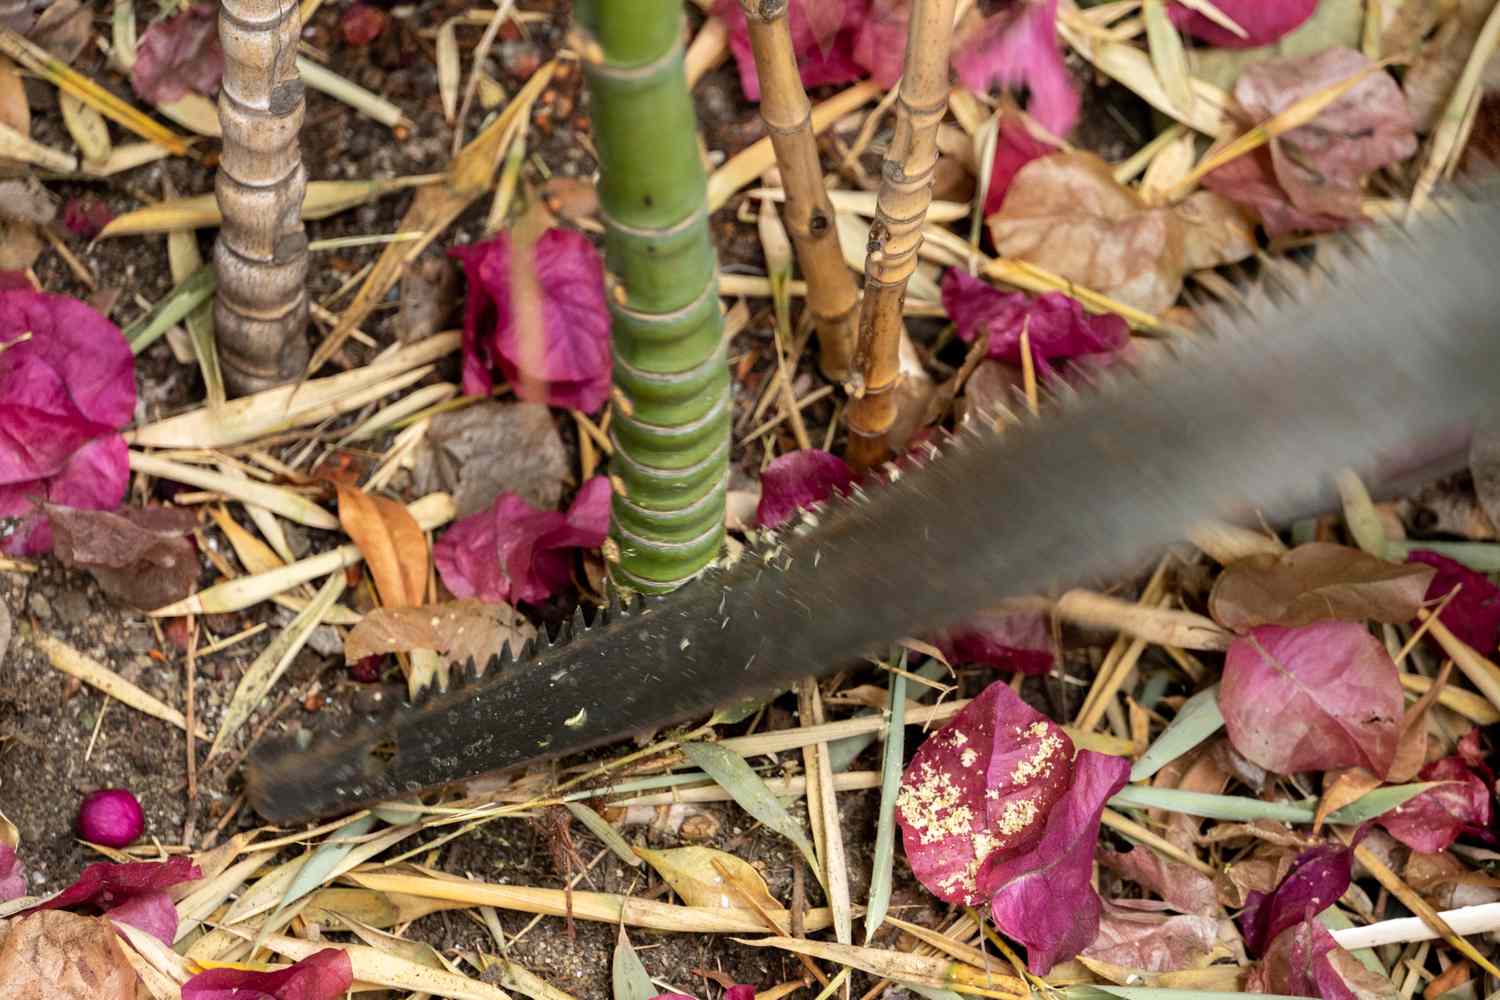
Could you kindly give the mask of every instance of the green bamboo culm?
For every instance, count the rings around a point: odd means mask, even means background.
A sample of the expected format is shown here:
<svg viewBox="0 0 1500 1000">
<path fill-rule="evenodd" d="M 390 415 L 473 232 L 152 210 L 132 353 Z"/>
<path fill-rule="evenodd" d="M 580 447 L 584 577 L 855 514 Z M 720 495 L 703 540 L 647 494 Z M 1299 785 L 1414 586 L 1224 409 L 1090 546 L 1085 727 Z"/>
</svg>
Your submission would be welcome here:
<svg viewBox="0 0 1500 1000">
<path fill-rule="evenodd" d="M 600 161 L 600 193 L 612 309 L 615 401 L 610 434 L 615 450 L 610 469 L 618 486 L 613 500 L 611 573 L 617 584 L 650 594 L 671 591 L 717 558 L 723 542 L 731 415 L 727 358 L 717 287 L 717 261 L 708 226 L 705 171 L 700 157 L 695 117 L 683 69 L 683 12 L 681 0 L 580 0 L 574 8 L 592 106 L 593 135 Z"/>
</svg>

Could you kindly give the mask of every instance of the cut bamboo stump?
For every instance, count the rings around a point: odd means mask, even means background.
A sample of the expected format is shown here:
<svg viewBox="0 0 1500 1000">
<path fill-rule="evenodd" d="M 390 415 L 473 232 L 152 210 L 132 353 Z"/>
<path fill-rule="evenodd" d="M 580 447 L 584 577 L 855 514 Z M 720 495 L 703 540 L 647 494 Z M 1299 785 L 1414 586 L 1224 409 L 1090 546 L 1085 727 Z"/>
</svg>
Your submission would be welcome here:
<svg viewBox="0 0 1500 1000">
<path fill-rule="evenodd" d="M 227 387 L 236 395 L 262 390 L 300 377 L 308 361 L 307 240 L 300 215 L 307 181 L 298 144 L 305 108 L 304 90 L 296 65 L 300 20 L 297 0 L 220 0 L 219 33 L 226 61 L 219 101 L 223 148 L 215 194 L 224 219 L 213 257 L 219 281 L 214 310 L 217 344 Z"/>
</svg>

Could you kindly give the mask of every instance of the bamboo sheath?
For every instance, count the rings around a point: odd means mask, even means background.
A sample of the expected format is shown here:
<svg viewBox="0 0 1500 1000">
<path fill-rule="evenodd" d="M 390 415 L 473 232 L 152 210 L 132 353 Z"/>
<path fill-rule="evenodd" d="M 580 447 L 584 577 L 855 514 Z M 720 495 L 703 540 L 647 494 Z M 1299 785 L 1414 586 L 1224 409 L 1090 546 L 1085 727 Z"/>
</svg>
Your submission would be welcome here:
<svg viewBox="0 0 1500 1000">
<path fill-rule="evenodd" d="M 300 376 L 308 362 L 306 279 L 309 253 L 300 213 L 307 184 L 298 142 L 305 109 L 304 90 L 296 66 L 300 20 L 297 0 L 221 0 L 219 30 L 226 63 L 218 105 L 224 145 L 215 190 L 223 221 L 213 258 L 218 277 L 214 315 L 220 359 L 228 389 L 238 395 L 266 389 Z"/>
<path fill-rule="evenodd" d="M 760 111 L 770 137 L 786 194 L 785 220 L 808 291 L 807 303 L 818 336 L 820 369 L 828 379 L 842 384 L 849 376 L 854 351 L 858 301 L 856 283 L 842 255 L 833 207 L 824 183 L 811 118 L 811 105 L 803 87 L 796 62 L 788 20 L 788 0 L 741 0 L 761 91 Z"/>
<path fill-rule="evenodd" d="M 887 434 L 895 421 L 897 397 L 893 391 L 900 377 L 900 342 L 903 331 L 902 312 L 908 279 L 915 270 L 938 157 L 937 131 L 948 105 L 949 56 L 956 0 L 916 0 L 909 28 L 904 74 L 900 87 L 894 136 L 883 166 L 875 219 L 870 229 L 864 297 L 860 318 L 858 346 L 850 388 L 853 396 L 845 415 L 849 433 L 848 457 L 856 467 L 869 467 L 888 458 Z"/>
<path fill-rule="evenodd" d="M 610 470 L 617 487 L 612 509 L 610 572 L 618 584 L 655 594 L 673 589 L 716 559 L 722 546 L 731 414 L 727 357 L 717 291 L 717 265 L 706 210 L 707 181 L 698 148 L 696 122 L 683 68 L 682 0 L 583 0 L 575 7 L 581 58 L 593 105 L 593 132 L 601 163 L 600 200 L 611 293 L 615 402 L 610 433 L 616 447 Z"/>
</svg>

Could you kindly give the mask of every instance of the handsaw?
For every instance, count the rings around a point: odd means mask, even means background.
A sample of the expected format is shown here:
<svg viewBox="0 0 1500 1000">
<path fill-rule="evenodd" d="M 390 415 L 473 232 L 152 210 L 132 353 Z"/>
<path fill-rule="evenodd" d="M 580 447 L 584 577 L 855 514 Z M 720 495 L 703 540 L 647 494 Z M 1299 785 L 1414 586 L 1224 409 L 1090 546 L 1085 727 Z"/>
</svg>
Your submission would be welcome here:
<svg viewBox="0 0 1500 1000">
<path fill-rule="evenodd" d="M 274 822 L 302 821 L 575 752 L 688 719 L 745 697 L 775 691 L 805 676 L 826 674 L 897 639 L 950 624 L 998 602 L 1129 571 L 1204 520 L 1259 516 L 1273 524 L 1328 509 L 1339 468 L 1379 477 L 1437 455 L 1461 454 L 1467 429 L 1483 418 L 1500 385 L 1500 198 L 1476 191 L 1450 216 L 1337 241 L 1312 270 L 1293 275 L 1270 265 L 1249 309 L 1209 311 L 1203 318 L 1213 334 L 1175 337 L 1175 358 L 1141 371 L 1104 369 L 1082 390 L 1061 390 L 1040 416 L 1023 415 L 999 432 L 961 432 L 918 467 L 886 467 L 881 481 L 803 517 L 728 566 L 716 567 L 663 599 L 613 600 L 590 621 L 580 612 L 553 637 L 544 633 L 518 657 L 501 656 L 411 703 L 318 733 L 274 736 L 255 747 L 246 763 L 247 797 L 259 814 Z"/>
</svg>

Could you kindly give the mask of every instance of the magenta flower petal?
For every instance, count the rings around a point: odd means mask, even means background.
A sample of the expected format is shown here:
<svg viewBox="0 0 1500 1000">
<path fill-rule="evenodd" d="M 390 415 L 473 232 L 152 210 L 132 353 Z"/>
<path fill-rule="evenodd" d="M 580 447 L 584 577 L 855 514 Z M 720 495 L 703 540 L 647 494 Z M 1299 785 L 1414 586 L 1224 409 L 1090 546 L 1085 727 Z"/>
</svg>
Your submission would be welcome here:
<svg viewBox="0 0 1500 1000">
<path fill-rule="evenodd" d="M 800 77 L 805 88 L 853 82 L 867 75 L 870 69 L 856 58 L 856 45 L 869 11 L 870 0 L 814 0 L 810 10 L 809 0 L 791 0 L 788 9 L 788 25 Z M 760 101 L 760 89 L 744 13 L 739 0 L 718 0 L 713 11 L 730 29 L 729 46 L 735 60 L 744 94 L 751 101 Z M 896 60 L 899 75 L 900 52 L 904 50 L 905 20 L 901 24 Z M 809 14 L 815 14 L 819 20 L 816 25 Z"/>
<path fill-rule="evenodd" d="M 178 913 L 169 895 L 161 890 L 134 895 L 122 903 L 107 910 L 106 914 L 110 919 L 130 925 L 146 932 L 169 946 L 173 943 L 178 928 Z"/>
<path fill-rule="evenodd" d="M 1492 815 L 1491 790 L 1461 757 L 1455 756 L 1429 763 L 1418 773 L 1418 780 L 1445 782 L 1421 793 L 1379 818 L 1377 822 L 1404 844 L 1421 853 L 1437 853 L 1447 849 L 1463 833 L 1481 833 L 1489 826 Z"/>
<path fill-rule="evenodd" d="M 1043 835 L 1043 825 L 1067 787 L 1074 744 L 1060 727 L 1027 705 L 1003 681 L 991 685 L 919 748 L 903 775 L 895 812 L 912 872 L 928 890 L 947 902 L 974 907 L 990 897 L 982 873 L 993 860 L 1013 857 Z"/>
<path fill-rule="evenodd" d="M 1104 804 L 1129 780 L 1130 762 L 1125 758 L 1083 750 L 1074 761 L 1072 785 L 1046 816 L 1045 831 L 1031 848 L 1008 860 L 985 864 L 980 882 L 992 894 L 991 911 L 998 928 L 1027 947 L 1028 969 L 1043 976 L 1057 963 L 1070 959 L 1093 943 L 1098 933 L 1101 903 L 1090 883 L 1093 858 Z"/>
<path fill-rule="evenodd" d="M 1034 611 L 1020 611 L 1009 613 L 981 613 L 934 636 L 935 644 L 952 663 L 978 664 L 1030 675 L 1042 675 L 1051 671 L 1054 661 L 1053 647 L 1045 614 Z"/>
<path fill-rule="evenodd" d="M 164 891 L 174 886 L 201 878 L 203 873 L 187 856 L 176 856 L 165 862 L 141 862 L 120 864 L 101 862 L 87 866 L 73 885 L 28 911 L 85 907 L 108 914 L 140 928 L 169 943 L 176 932 L 176 911 Z"/>
<path fill-rule="evenodd" d="M 1432 602 L 1444 598 L 1457 587 L 1461 588 L 1438 617 L 1454 634 L 1485 656 L 1493 655 L 1500 640 L 1500 589 L 1485 576 L 1449 558 L 1427 550 L 1420 550 L 1409 553 L 1408 561 L 1433 566 L 1437 571 L 1427 589 L 1426 600 Z"/>
<path fill-rule="evenodd" d="M 1249 972 L 1244 983 L 1244 992 L 1316 997 L 1326 1000 L 1371 1000 L 1398 995 L 1389 979 L 1366 968 L 1349 952 L 1338 946 L 1330 931 L 1318 920 L 1306 920 L 1280 934 L 1269 948 L 1264 959 Z"/>
<path fill-rule="evenodd" d="M 540 290 L 541 344 L 526 344 L 513 314 L 518 301 L 512 289 L 512 250 L 509 236 L 503 233 L 491 240 L 449 250 L 464 266 L 469 286 L 463 338 L 464 391 L 470 395 L 485 395 L 493 386 L 491 368 L 498 366 L 521 399 L 594 412 L 608 397 L 611 381 L 610 318 L 606 302 L 603 265 L 597 250 L 582 233 L 554 228 L 543 233 L 534 246 L 535 281 Z"/>
<path fill-rule="evenodd" d="M 140 803 L 132 793 L 125 789 L 111 788 L 96 791 L 85 797 L 80 807 L 76 824 L 79 835 L 84 840 L 112 847 L 124 847 L 134 842 L 144 832 L 144 816 Z"/>
<path fill-rule="evenodd" d="M 568 585 L 573 549 L 601 546 L 609 526 L 610 485 L 607 477 L 597 476 L 584 485 L 567 513 L 537 510 L 517 494 L 501 493 L 490 508 L 454 523 L 434 545 L 433 558 L 445 585 L 457 598 L 474 597 L 493 602 L 540 602 Z"/>
<path fill-rule="evenodd" d="M 854 482 L 852 471 L 843 459 L 819 449 L 805 449 L 781 455 L 770 463 L 762 473 L 760 498 L 757 508 L 757 525 L 763 528 L 776 528 L 792 518 L 798 511 L 827 500 L 836 493 L 846 493 Z"/>
<path fill-rule="evenodd" d="M 1247 760 L 1278 774 L 1359 766 L 1384 776 L 1395 756 L 1404 703 L 1395 665 L 1382 645 L 1360 623 L 1329 620 L 1297 628 L 1262 626 L 1234 640 L 1227 653 L 1218 699 L 1231 745 Z"/>
<path fill-rule="evenodd" d="M 14 849 L 7 844 L 0 843 L 0 904 L 26 895 L 28 886 L 24 870 Z"/>
<path fill-rule="evenodd" d="M 1001 119 L 997 135 L 995 152 L 983 212 L 986 217 L 1000 210 L 1012 181 L 1021 168 L 1034 160 L 1058 151 L 1058 149 L 1034 137 L 1022 123 L 1010 117 Z"/>
<path fill-rule="evenodd" d="M 128 476 L 127 452 L 118 430 L 131 420 L 135 404 L 134 357 L 117 327 L 82 302 L 63 296 L 18 290 L 0 292 L 0 453 L 0 518 L 18 518 L 22 523 L 0 539 L 0 549 L 11 554 L 36 554 L 50 549 L 52 532 L 39 505 L 48 501 L 89 509 L 111 509 L 120 503 Z"/>
<path fill-rule="evenodd" d="M 137 95 L 149 103 L 165 103 L 174 101 L 194 91 L 209 97 L 217 90 L 224 70 L 224 54 L 218 37 L 217 4 L 196 3 L 167 19 L 153 23 L 139 36 L 136 61 L 131 71 L 131 84 Z"/>
<path fill-rule="evenodd" d="M 1175 2 L 1168 6 L 1169 17 L 1173 24 L 1198 39 L 1211 45 L 1226 48 L 1253 48 L 1271 44 L 1301 25 L 1316 11 L 1318 0 L 1214 0 L 1217 9 L 1245 31 L 1247 37 L 1242 37 L 1217 24 L 1202 14 Z"/>
<path fill-rule="evenodd" d="M 725 992 L 723 996 L 723 1000 L 754 1000 L 756 992 L 753 985 L 745 984 L 737 984 L 729 987 Z"/>
<path fill-rule="evenodd" d="M 113 213 L 103 200 L 93 195 L 71 198 L 64 206 L 61 215 L 61 223 L 72 233 L 85 239 L 93 239 L 114 217 Z"/>
<path fill-rule="evenodd" d="M 1020 347 L 1022 331 L 1026 331 L 1039 374 L 1054 371 L 1049 361 L 1085 357 L 1104 359 L 1120 353 L 1129 343 L 1129 327 L 1118 315 L 1089 315 L 1077 301 L 1057 291 L 1035 296 L 1020 292 L 1005 293 L 958 268 L 950 268 L 942 277 L 941 288 L 944 310 L 955 324 L 959 338 L 970 343 L 986 332 L 990 335 L 987 357 L 1015 364 L 1021 363 Z"/>
<path fill-rule="evenodd" d="M 853 58 L 858 65 L 882 87 L 891 88 L 897 83 L 903 71 L 909 21 L 911 10 L 911 0 L 870 0 L 859 19 L 858 32 L 854 43 Z"/>
<path fill-rule="evenodd" d="M 970 89 L 983 93 L 994 83 L 1014 88 L 1026 87 L 1030 95 L 1028 112 L 1052 134 L 1064 137 L 1079 119 L 1080 96 L 1065 65 L 1056 37 L 1057 0 L 1021 0 L 987 19 L 975 35 L 956 51 L 952 61 L 961 81 Z"/>
<path fill-rule="evenodd" d="M 274 972 L 260 972 L 228 968 L 208 969 L 189 978 L 182 986 L 182 1000 L 336 1000 L 349 990 L 353 982 L 352 964 L 346 952 L 340 949 L 328 948 L 315 953 L 287 968 Z"/>
<path fill-rule="evenodd" d="M 1330 843 L 1317 846 L 1301 853 L 1285 877 L 1270 893 L 1251 891 L 1237 920 L 1250 956 L 1260 956 L 1284 930 L 1304 921 L 1310 920 L 1340 898 L 1350 885 L 1352 868 L 1352 849 L 1343 845 Z"/>
</svg>

